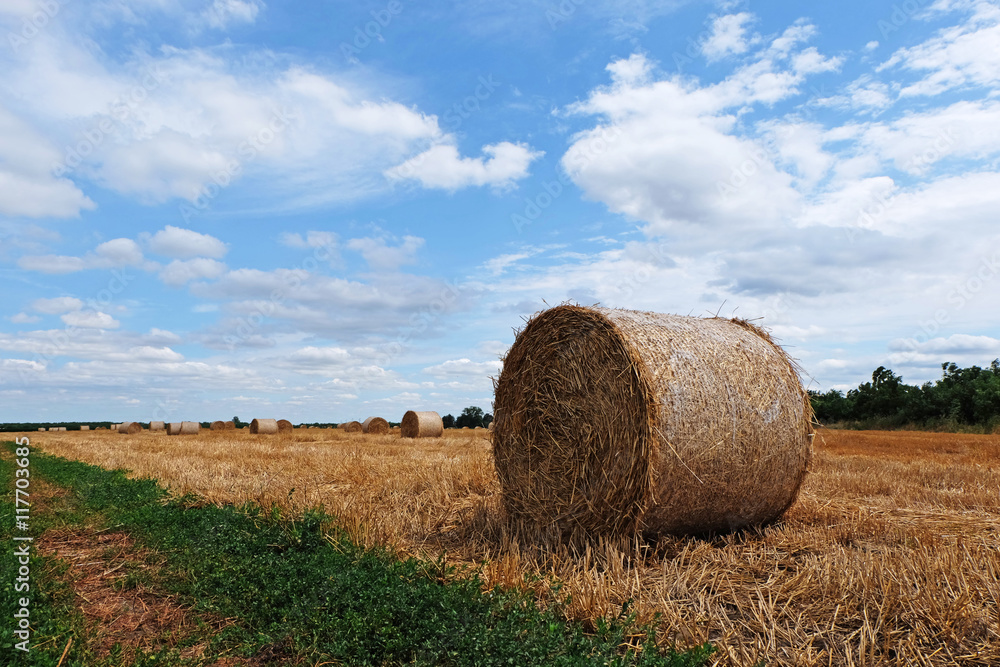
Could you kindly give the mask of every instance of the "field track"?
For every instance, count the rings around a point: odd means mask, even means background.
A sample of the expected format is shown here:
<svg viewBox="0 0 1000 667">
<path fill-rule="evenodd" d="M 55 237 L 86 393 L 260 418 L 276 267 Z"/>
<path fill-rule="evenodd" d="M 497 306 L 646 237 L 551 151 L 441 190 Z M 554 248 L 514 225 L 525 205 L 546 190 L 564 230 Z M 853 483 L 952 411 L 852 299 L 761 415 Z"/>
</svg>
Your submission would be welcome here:
<svg viewBox="0 0 1000 667">
<path fill-rule="evenodd" d="M 211 502 L 273 504 L 294 512 L 320 505 L 337 517 L 358 543 L 388 545 L 401 553 L 435 557 L 446 550 L 448 562 L 481 565 L 486 582 L 535 589 L 544 597 L 552 594 L 548 584 L 559 580 L 573 616 L 586 620 L 619 613 L 627 600 L 642 620 L 658 620 L 662 641 L 682 646 L 711 640 L 719 650 L 713 657 L 716 664 L 839 665 L 1000 665 L 1000 437 L 906 432 L 819 431 L 814 462 L 799 499 L 781 523 L 761 531 L 712 539 L 661 537 L 658 541 L 600 545 L 583 554 L 542 553 L 511 543 L 498 516 L 498 491 L 486 431 L 449 431 L 443 439 L 416 441 L 327 430 L 296 430 L 288 435 L 254 436 L 245 431 L 206 431 L 194 438 L 145 432 L 131 437 L 103 431 L 26 434 L 47 453 L 156 478 L 177 494 L 194 493 Z"/>
</svg>

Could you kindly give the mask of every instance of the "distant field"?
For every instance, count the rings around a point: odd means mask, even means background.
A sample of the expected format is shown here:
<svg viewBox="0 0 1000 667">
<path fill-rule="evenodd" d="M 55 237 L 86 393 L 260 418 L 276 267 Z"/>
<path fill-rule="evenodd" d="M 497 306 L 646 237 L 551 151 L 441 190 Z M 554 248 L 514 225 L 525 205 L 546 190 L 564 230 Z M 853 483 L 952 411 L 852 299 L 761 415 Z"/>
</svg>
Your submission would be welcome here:
<svg viewBox="0 0 1000 667">
<path fill-rule="evenodd" d="M 662 537 L 655 543 L 605 545 L 583 555 L 539 553 L 509 542 L 498 516 L 498 490 L 486 431 L 449 431 L 439 440 L 403 441 L 397 435 L 371 436 L 327 430 L 298 430 L 286 435 L 257 437 L 245 432 L 204 432 L 198 437 L 169 437 L 162 433 L 122 436 L 108 432 L 29 433 L 33 444 L 51 454 L 155 478 L 178 494 L 194 493 L 214 503 L 256 503 L 297 512 L 322 504 L 360 545 L 386 545 L 400 552 L 436 558 L 446 550 L 448 563 L 480 565 L 486 583 L 534 589 L 543 595 L 571 596 L 570 614 L 583 621 L 619 614 L 628 600 L 641 621 L 657 620 L 661 642 L 686 646 L 711 641 L 718 649 L 712 660 L 719 664 L 835 665 L 979 665 L 1000 663 L 1000 436 L 899 432 L 819 431 L 813 465 L 800 497 L 782 523 L 758 532 L 711 539 Z M 563 583 L 558 593 L 550 593 L 554 582 Z"/>
</svg>

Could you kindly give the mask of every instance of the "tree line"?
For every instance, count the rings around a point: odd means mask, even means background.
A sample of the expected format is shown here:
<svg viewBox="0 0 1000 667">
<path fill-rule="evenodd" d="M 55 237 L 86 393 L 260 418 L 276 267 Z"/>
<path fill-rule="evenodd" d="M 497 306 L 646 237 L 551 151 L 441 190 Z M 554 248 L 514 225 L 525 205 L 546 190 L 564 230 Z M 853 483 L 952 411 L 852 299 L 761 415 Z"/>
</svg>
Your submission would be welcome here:
<svg viewBox="0 0 1000 667">
<path fill-rule="evenodd" d="M 817 420 L 822 424 L 838 424 L 861 428 L 897 428 L 901 427 L 967 429 L 989 432 L 1000 426 L 1000 359 L 996 359 L 986 369 L 975 366 L 961 368 L 954 363 L 948 362 L 942 364 L 942 377 L 934 382 L 927 382 L 920 386 L 905 384 L 902 377 L 881 365 L 872 373 L 872 379 L 845 393 L 832 389 L 823 393 L 810 390 L 809 395 Z"/>
</svg>

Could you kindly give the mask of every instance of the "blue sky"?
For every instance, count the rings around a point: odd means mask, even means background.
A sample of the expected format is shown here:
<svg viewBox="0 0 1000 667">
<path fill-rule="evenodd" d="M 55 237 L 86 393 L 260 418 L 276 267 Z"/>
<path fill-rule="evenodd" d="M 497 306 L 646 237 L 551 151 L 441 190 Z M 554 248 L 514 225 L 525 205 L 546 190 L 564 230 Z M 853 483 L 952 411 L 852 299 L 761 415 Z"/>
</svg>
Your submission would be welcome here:
<svg viewBox="0 0 1000 667">
<path fill-rule="evenodd" d="M 1000 4 L 986 1 L 795 3 L 565 0 L 486 2 L 266 2 L 259 0 L 9 0 L 0 7 L 0 304 L 0 420 L 289 418 L 294 421 L 340 421 L 378 414 L 397 421 L 407 408 L 456 413 L 471 403 L 491 410 L 492 376 L 524 317 L 564 301 L 686 314 L 741 316 L 767 326 L 803 367 L 810 389 L 851 388 L 885 364 L 913 383 L 936 379 L 943 361 L 983 365 L 1000 356 L 997 212 L 1000 208 Z"/>
</svg>

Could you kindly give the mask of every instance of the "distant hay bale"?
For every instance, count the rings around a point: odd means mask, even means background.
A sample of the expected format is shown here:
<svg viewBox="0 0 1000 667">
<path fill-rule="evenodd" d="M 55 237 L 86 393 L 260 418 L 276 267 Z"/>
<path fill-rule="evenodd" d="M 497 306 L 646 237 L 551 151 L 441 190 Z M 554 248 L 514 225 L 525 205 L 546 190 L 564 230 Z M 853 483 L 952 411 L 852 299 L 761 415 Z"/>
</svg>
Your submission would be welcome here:
<svg viewBox="0 0 1000 667">
<path fill-rule="evenodd" d="M 494 428 L 494 421 L 491 421 L 488 426 L 488 430 L 492 432 Z"/>
<path fill-rule="evenodd" d="M 278 433 L 278 425 L 276 419 L 253 419 L 249 428 L 251 434 L 274 434 Z"/>
<path fill-rule="evenodd" d="M 113 430 L 117 431 L 118 427 L 118 424 L 112 424 L 111 426 L 110 424 L 110 429 Z"/>
<path fill-rule="evenodd" d="M 407 411 L 404 415 L 401 424 L 401 437 L 415 438 L 430 437 L 441 437 L 444 429 L 442 420 L 439 414 L 433 411 Z"/>
<path fill-rule="evenodd" d="M 182 426 L 182 422 L 173 422 L 166 425 L 167 434 L 171 436 L 179 434 Z"/>
<path fill-rule="evenodd" d="M 184 421 L 186 422 L 181 422 L 177 435 L 200 435 L 201 426 L 199 422 Z"/>
<path fill-rule="evenodd" d="M 357 421 L 351 421 L 344 423 L 340 424 L 338 428 L 345 431 L 349 433 L 358 433 L 363 432 L 363 427 L 361 423 Z"/>
<path fill-rule="evenodd" d="M 561 306 L 537 314 L 517 337 L 506 358 L 495 388 L 494 458 L 506 513 L 520 525 L 532 527 L 545 537 L 565 540 L 600 534 L 626 534 L 638 530 L 684 534 L 732 530 L 774 521 L 794 502 L 811 458 L 811 409 L 793 363 L 766 332 L 742 320 L 686 317 L 634 311 Z"/>
<path fill-rule="evenodd" d="M 88 431 L 90 430 L 90 426 L 88 425 L 80 425 L 79 428 L 82 431 Z"/>
<path fill-rule="evenodd" d="M 221 421 L 213 421 L 210 425 L 210 430 L 214 431 L 218 431 L 225 430 L 226 426 L 225 427 L 225 422 Z"/>
<path fill-rule="evenodd" d="M 380 435 L 389 433 L 390 429 L 388 421 L 380 417 L 370 416 L 362 422 L 362 429 L 364 433 L 374 434 L 378 434 Z"/>
<path fill-rule="evenodd" d="M 294 428 L 293 424 L 288 420 L 282 419 L 277 421 L 278 432 L 293 432 Z"/>
<path fill-rule="evenodd" d="M 39 427 L 37 430 L 40 432 L 46 432 L 47 429 L 44 427 Z"/>
<path fill-rule="evenodd" d="M 166 427 L 165 422 L 161 421 L 151 421 L 149 429 L 151 433 L 152 432 L 164 431 Z"/>
<path fill-rule="evenodd" d="M 227 421 L 229 422 L 225 422 L 225 430 L 234 430 L 236 429 L 235 422 L 233 421 Z"/>
<path fill-rule="evenodd" d="M 143 429 L 139 423 L 133 422 L 125 422 L 118 425 L 118 433 L 133 435 L 141 433 Z"/>
</svg>

